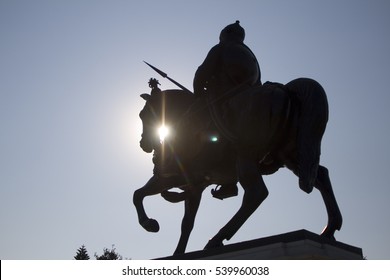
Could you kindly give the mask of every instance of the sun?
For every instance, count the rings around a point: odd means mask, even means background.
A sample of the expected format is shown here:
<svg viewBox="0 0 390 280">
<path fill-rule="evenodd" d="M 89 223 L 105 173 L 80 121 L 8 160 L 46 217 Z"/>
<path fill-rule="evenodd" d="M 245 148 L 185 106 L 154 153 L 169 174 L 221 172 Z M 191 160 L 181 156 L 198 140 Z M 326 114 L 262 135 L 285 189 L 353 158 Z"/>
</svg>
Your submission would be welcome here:
<svg viewBox="0 0 390 280">
<path fill-rule="evenodd" d="M 158 130 L 159 137 L 161 142 L 164 142 L 165 138 L 169 135 L 169 128 L 167 126 L 163 125 L 161 125 Z"/>
</svg>

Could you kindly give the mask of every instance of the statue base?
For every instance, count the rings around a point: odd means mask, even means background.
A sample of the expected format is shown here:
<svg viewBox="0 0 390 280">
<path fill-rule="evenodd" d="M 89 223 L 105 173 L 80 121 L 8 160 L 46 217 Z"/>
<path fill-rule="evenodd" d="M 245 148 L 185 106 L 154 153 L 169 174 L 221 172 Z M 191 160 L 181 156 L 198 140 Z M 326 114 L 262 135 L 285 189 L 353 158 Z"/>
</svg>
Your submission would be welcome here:
<svg viewBox="0 0 390 280">
<path fill-rule="evenodd" d="M 306 230 L 301 230 L 292 232 L 233 244 L 229 244 L 222 247 L 205 250 L 196 251 L 183 254 L 160 258 L 159 260 L 252 260 L 362 260 L 363 256 L 362 249 L 347 244 L 322 237 Z"/>
</svg>

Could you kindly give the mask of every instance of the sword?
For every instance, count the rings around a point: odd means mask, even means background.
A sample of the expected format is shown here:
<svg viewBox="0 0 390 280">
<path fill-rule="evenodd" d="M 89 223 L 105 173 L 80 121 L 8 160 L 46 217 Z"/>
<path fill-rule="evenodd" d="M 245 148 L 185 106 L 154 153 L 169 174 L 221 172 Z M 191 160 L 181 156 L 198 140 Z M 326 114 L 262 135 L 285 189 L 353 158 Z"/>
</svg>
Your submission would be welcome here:
<svg viewBox="0 0 390 280">
<path fill-rule="evenodd" d="M 166 78 L 173 83 L 183 90 L 188 92 L 189 93 L 193 94 L 192 92 L 182 85 L 169 77 L 167 74 L 155 67 L 145 61 L 142 61 L 154 70 L 164 78 Z"/>
</svg>

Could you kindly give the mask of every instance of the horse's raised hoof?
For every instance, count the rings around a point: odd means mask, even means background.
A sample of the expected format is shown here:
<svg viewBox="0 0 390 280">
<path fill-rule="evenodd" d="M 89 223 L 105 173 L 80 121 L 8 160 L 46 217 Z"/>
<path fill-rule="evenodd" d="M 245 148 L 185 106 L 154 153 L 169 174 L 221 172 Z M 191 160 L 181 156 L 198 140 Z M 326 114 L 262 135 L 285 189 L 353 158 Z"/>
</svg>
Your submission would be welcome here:
<svg viewBox="0 0 390 280">
<path fill-rule="evenodd" d="M 152 219 L 148 219 L 141 223 L 141 225 L 142 227 L 149 232 L 158 232 L 160 228 L 159 225 L 159 224 L 156 220 Z"/>
<path fill-rule="evenodd" d="M 210 249 L 212 248 L 216 248 L 224 246 L 224 245 L 222 241 L 215 241 L 217 240 L 210 239 L 209 241 L 204 248 L 204 250 Z"/>
</svg>

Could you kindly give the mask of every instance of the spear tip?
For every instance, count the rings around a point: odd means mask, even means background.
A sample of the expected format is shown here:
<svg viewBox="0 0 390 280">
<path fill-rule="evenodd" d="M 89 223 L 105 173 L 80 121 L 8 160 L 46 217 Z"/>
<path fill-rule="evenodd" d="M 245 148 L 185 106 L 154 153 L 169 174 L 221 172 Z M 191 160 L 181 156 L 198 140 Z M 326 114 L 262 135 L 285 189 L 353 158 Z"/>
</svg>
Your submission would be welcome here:
<svg viewBox="0 0 390 280">
<path fill-rule="evenodd" d="M 167 76 L 167 74 L 157 68 L 145 61 L 143 61 L 143 62 L 153 69 L 163 77 L 166 78 Z"/>
<path fill-rule="evenodd" d="M 167 74 L 155 67 L 145 61 L 142 61 L 158 73 L 163 77 L 166 78 L 172 82 L 180 88 L 190 93 L 192 93 L 191 91 L 186 88 L 182 85 L 177 82 L 169 77 L 168 76 Z"/>
</svg>

